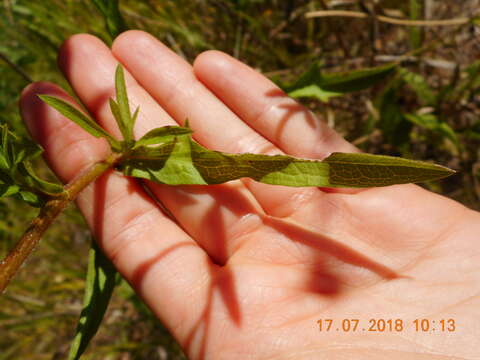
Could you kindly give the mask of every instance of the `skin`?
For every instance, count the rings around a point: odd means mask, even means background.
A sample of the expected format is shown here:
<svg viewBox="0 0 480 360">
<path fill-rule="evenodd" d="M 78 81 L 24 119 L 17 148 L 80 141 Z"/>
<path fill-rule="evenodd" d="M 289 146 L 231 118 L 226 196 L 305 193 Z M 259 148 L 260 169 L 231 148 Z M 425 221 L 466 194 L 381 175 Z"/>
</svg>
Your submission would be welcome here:
<svg viewBox="0 0 480 360">
<path fill-rule="evenodd" d="M 172 220 L 146 192 L 140 183 L 112 171 L 87 188 L 78 198 L 77 203 L 105 253 L 163 323 L 167 326 L 191 359 L 477 359 L 480 342 L 480 325 L 474 315 L 480 307 L 480 251 L 478 245 L 480 215 L 458 203 L 413 185 L 403 185 L 357 191 L 269 186 L 245 179 L 221 185 L 170 187 L 143 183 L 177 220 Z M 59 66 L 84 105 L 103 127 L 118 137 L 119 133 L 108 107 L 108 98 L 114 95 L 114 72 L 118 62 L 124 65 L 132 110 L 139 104 L 141 109 L 135 132 L 137 137 L 154 127 L 182 123 L 188 117 L 197 141 L 209 148 L 228 152 L 287 153 L 295 156 L 320 159 L 335 151 L 353 152 L 358 150 L 307 110 L 285 95 L 270 81 L 249 67 L 221 52 L 209 51 L 199 55 L 192 66 L 150 35 L 139 31 L 129 31 L 117 37 L 111 49 L 91 35 L 76 35 L 66 41 L 59 53 Z M 94 138 L 41 102 L 35 94 L 56 95 L 75 103 L 58 85 L 34 82 L 25 89 L 21 98 L 22 115 L 32 135 L 44 148 L 47 161 L 62 181 L 67 182 L 84 169 L 109 154 L 105 140 Z M 398 331 L 369 331 L 372 319 L 402 319 L 404 328 Z M 415 331 L 414 319 L 436 320 L 434 332 Z M 342 319 L 360 319 L 356 331 L 342 331 Z M 455 331 L 440 331 L 440 319 L 454 319 Z M 334 324 L 329 331 L 319 329 L 319 319 L 333 319 Z"/>
</svg>

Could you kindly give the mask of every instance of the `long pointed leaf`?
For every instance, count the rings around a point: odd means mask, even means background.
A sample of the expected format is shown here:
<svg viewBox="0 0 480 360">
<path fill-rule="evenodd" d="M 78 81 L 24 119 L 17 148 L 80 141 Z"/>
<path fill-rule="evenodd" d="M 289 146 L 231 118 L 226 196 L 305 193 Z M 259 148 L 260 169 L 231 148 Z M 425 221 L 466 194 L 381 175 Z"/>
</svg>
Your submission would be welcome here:
<svg viewBox="0 0 480 360">
<path fill-rule="evenodd" d="M 148 179 L 160 183 L 174 185 L 197 184 L 218 184 L 244 177 L 248 177 L 263 183 L 292 186 L 347 187 L 368 187 L 434 180 L 450 175 L 454 172 L 444 167 L 428 163 L 392 157 L 366 154 L 349 154 L 335 153 L 323 161 L 299 159 L 284 155 L 271 156 L 256 154 L 228 154 L 206 149 L 193 141 L 190 136 L 179 136 L 172 141 L 153 148 L 141 147 L 133 151 L 131 155 L 120 164 L 120 168 L 126 175 Z"/>
<path fill-rule="evenodd" d="M 118 114 L 116 117 L 114 113 L 114 115 L 125 141 L 128 143 L 133 140 L 133 120 L 131 116 L 125 81 L 123 68 L 119 64 L 116 69 L 115 77 L 116 99 L 116 103 L 118 106 Z"/>
<path fill-rule="evenodd" d="M 440 179 L 455 173 L 454 171 L 442 166 L 425 162 L 395 157 L 358 153 L 333 153 L 323 161 L 328 164 L 330 169 L 329 178 L 331 185 L 338 187 L 370 187 L 387 186 L 396 184 L 413 183 L 435 180 Z"/>
<path fill-rule="evenodd" d="M 59 98 L 53 96 L 45 95 L 38 95 L 44 102 L 51 106 L 63 115 L 74 122 L 86 131 L 92 135 L 98 138 L 103 137 L 107 139 L 112 147 L 113 148 L 119 149 L 119 145 L 117 141 L 92 119 L 87 116 L 67 102 Z"/>
<path fill-rule="evenodd" d="M 89 260 L 87 272 L 85 293 L 82 312 L 78 324 L 75 336 L 70 349 L 67 360 L 77 360 L 82 355 L 89 343 L 96 333 L 99 327 L 109 303 L 116 281 L 116 270 L 94 242 L 92 242 L 92 246 L 89 253 Z"/>
<path fill-rule="evenodd" d="M 372 68 L 367 68 L 345 72 L 331 73 L 326 74 L 322 73 L 320 65 L 315 63 L 301 76 L 297 82 L 285 89 L 291 97 L 315 97 L 322 101 L 327 101 L 331 97 L 338 96 L 343 94 L 362 90 L 368 88 L 381 81 L 392 73 L 396 68 L 396 64 L 389 64 Z"/>
</svg>

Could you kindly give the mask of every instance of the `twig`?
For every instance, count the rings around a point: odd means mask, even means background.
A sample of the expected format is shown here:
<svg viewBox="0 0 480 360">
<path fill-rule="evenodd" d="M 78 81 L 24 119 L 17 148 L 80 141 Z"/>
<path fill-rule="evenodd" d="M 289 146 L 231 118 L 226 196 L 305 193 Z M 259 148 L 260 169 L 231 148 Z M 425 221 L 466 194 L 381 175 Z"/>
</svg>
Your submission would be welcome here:
<svg viewBox="0 0 480 360">
<path fill-rule="evenodd" d="M 346 44 L 341 34 L 336 27 L 335 29 L 334 27 L 334 34 L 346 58 L 350 58 L 351 56 L 350 50 L 348 46 Z M 321 6 L 326 10 L 324 11 L 328 11 L 328 5 L 325 0 L 320 0 L 320 1 Z"/>
<path fill-rule="evenodd" d="M 397 25 L 410 26 L 449 26 L 462 25 L 470 23 L 471 19 L 463 17 L 464 18 L 459 18 L 440 20 L 410 20 L 393 18 L 381 15 L 376 15 L 375 17 L 378 21 Z M 306 18 L 329 17 L 345 17 L 358 18 L 365 19 L 370 17 L 368 14 L 361 12 L 342 10 L 322 10 L 318 11 L 308 12 L 305 15 Z"/>
<path fill-rule="evenodd" d="M 51 319 L 56 317 L 65 316 L 78 316 L 78 311 L 72 311 L 56 312 L 50 311 L 48 312 L 38 313 L 29 315 L 19 316 L 15 318 L 8 318 L 4 320 L 0 321 L 0 328 L 15 326 L 28 323 L 34 321 L 44 319 Z"/>
<path fill-rule="evenodd" d="M 379 20 L 378 22 L 376 7 L 374 6 L 369 7 L 365 2 L 365 0 L 360 0 L 359 4 L 361 8 L 370 20 L 369 33 L 370 45 L 371 49 L 370 64 L 373 67 L 375 64 L 375 56 L 377 53 L 377 41 L 379 38 L 378 34 L 379 32 Z"/>
<path fill-rule="evenodd" d="M 175 39 L 171 33 L 167 32 L 165 36 L 170 45 L 175 51 L 179 56 L 186 60 L 187 60 L 187 58 L 181 47 Z"/>
<path fill-rule="evenodd" d="M 65 186 L 64 196 L 60 198 L 51 198 L 42 208 L 39 214 L 31 223 L 20 239 L 14 247 L 0 264 L 0 294 L 2 293 L 25 260 L 38 243 L 45 232 L 62 211 L 67 207 L 70 202 L 74 200 L 81 191 L 88 185 L 94 181 L 101 175 L 114 166 L 120 159 L 122 155 L 114 153 L 104 160 L 93 165 Z"/>
<path fill-rule="evenodd" d="M 449 61 L 440 59 L 423 58 L 412 56 L 398 55 L 377 55 L 374 60 L 381 62 L 407 62 L 414 63 L 423 62 L 429 66 L 437 68 L 440 68 L 448 70 L 455 70 L 457 64 Z"/>
<path fill-rule="evenodd" d="M 1 53 L 0 54 L 0 59 L 2 59 L 4 61 L 16 72 L 25 80 L 30 83 L 33 82 L 33 79 L 21 68 L 10 60 L 5 54 Z"/>
</svg>

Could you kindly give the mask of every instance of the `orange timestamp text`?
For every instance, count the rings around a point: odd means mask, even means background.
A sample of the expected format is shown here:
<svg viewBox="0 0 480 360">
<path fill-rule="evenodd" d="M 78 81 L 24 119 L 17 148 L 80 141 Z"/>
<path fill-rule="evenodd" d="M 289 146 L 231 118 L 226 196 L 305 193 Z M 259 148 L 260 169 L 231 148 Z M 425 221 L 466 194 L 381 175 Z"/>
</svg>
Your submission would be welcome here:
<svg viewBox="0 0 480 360">
<path fill-rule="evenodd" d="M 454 332 L 457 330 L 455 319 L 450 318 L 446 319 L 433 319 L 421 318 L 407 321 L 399 318 L 389 319 L 378 318 L 364 319 L 353 318 L 333 319 L 326 318 L 317 320 L 318 327 L 321 332 L 401 332 L 408 330 L 413 330 L 417 332 Z"/>
</svg>

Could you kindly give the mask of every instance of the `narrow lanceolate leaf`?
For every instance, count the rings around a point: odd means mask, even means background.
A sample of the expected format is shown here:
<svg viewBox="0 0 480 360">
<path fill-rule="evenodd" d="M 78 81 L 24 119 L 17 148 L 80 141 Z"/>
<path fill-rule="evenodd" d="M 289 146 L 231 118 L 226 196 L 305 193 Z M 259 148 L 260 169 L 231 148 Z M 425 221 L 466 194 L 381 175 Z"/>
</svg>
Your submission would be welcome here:
<svg viewBox="0 0 480 360">
<path fill-rule="evenodd" d="M 94 242 L 90 250 L 86 281 L 86 285 L 82 312 L 78 324 L 75 337 L 71 345 L 70 351 L 67 360 L 78 360 L 83 353 L 91 340 L 96 333 L 99 327 L 109 303 L 116 281 L 116 270 L 107 258 L 103 254 Z"/>
<path fill-rule="evenodd" d="M 329 181 L 331 185 L 338 187 L 370 187 L 385 186 L 406 183 L 415 183 L 440 179 L 453 174 L 455 172 L 449 168 L 425 162 L 394 157 L 387 156 L 356 153 L 333 153 L 323 161 L 329 165 Z"/>
<path fill-rule="evenodd" d="M 107 139 L 113 149 L 118 150 L 120 147 L 118 142 L 99 125 L 93 120 L 70 104 L 63 100 L 59 98 L 53 96 L 45 95 L 38 95 L 44 102 L 51 106 L 63 115 L 74 122 L 86 131 L 92 135 L 98 138 L 103 137 Z"/>
<path fill-rule="evenodd" d="M 462 147 L 462 146 L 455 131 L 445 122 L 433 114 L 404 114 L 405 118 L 409 121 L 421 127 L 432 131 L 451 141 L 451 142 L 459 151 Z"/>
<path fill-rule="evenodd" d="M 396 65 L 392 64 L 371 68 L 366 68 L 352 71 L 326 74 L 322 73 L 320 66 L 317 63 L 312 65 L 310 69 L 301 76 L 297 82 L 285 89 L 291 97 L 315 97 L 322 101 L 328 101 L 329 98 L 340 95 L 369 88 L 384 79 L 396 70 Z"/>
<path fill-rule="evenodd" d="M 396 64 L 387 64 L 387 65 L 344 72 L 323 75 L 322 86 L 325 90 L 345 93 L 363 90 L 368 88 L 378 83 L 394 72 L 396 68 Z"/>
<path fill-rule="evenodd" d="M 119 65 L 116 69 L 115 79 L 116 97 L 116 104 L 118 105 L 116 110 L 117 114 L 114 113 L 114 116 L 118 124 L 119 128 L 122 133 L 124 140 L 129 144 L 133 139 L 133 133 L 134 121 L 131 116 L 125 81 L 123 68 Z"/>
<path fill-rule="evenodd" d="M 1 136 L 0 141 L 1 139 L 0 156 L 0 169 L 1 169 L 5 168 L 6 170 L 9 166 L 9 162 L 10 162 L 8 155 L 8 138 L 9 133 L 8 128 L 6 125 L 2 125 L 1 127 L 0 125 L 1 131 Z"/>
<path fill-rule="evenodd" d="M 138 117 L 139 112 L 140 108 L 138 105 L 134 113 L 133 112 L 132 121 L 133 126 L 134 126 Z M 133 132 L 133 129 L 132 130 Z"/>
<path fill-rule="evenodd" d="M 408 84 L 411 88 L 417 95 L 420 100 L 426 105 L 435 105 L 437 100 L 437 96 L 427 82 L 425 78 L 421 75 L 407 70 L 402 67 L 399 72 L 406 84 Z"/>
<path fill-rule="evenodd" d="M 6 154 L 4 154 L 0 152 L 0 171 L 7 171 L 9 167 L 9 162 L 7 158 Z"/>
<path fill-rule="evenodd" d="M 323 161 L 299 159 L 283 155 L 272 156 L 256 154 L 230 154 L 209 150 L 194 142 L 189 135 L 177 136 L 174 140 L 156 147 L 140 147 L 135 150 L 120 164 L 120 168 L 126 175 L 148 179 L 155 182 L 173 185 L 198 184 L 217 184 L 241 178 L 248 177 L 263 183 L 298 187 L 309 186 L 332 187 L 366 187 L 381 186 L 438 179 L 453 174 L 451 170 L 443 167 L 422 162 L 391 157 L 365 154 L 347 154 L 335 153 Z"/>
</svg>

